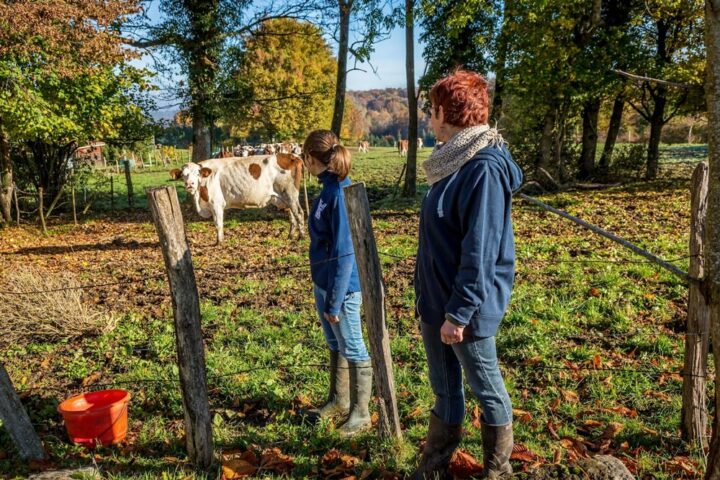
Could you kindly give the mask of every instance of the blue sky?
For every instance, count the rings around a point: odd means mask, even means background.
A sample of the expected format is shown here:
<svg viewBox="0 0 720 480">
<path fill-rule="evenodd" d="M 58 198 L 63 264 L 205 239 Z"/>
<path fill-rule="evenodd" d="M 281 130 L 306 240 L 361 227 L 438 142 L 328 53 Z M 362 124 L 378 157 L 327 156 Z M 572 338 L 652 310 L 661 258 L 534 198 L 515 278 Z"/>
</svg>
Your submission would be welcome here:
<svg viewBox="0 0 720 480">
<path fill-rule="evenodd" d="M 377 75 L 367 68 L 367 73 L 355 71 L 348 73 L 348 90 L 363 90 L 393 87 L 406 87 L 405 60 L 405 34 L 404 29 L 398 27 L 393 30 L 389 39 L 377 44 L 371 61 L 377 70 Z M 417 41 L 418 33 L 416 29 L 415 35 L 416 39 L 415 46 L 415 66 L 416 80 L 422 75 L 425 65 L 422 55 L 422 45 Z"/>
</svg>

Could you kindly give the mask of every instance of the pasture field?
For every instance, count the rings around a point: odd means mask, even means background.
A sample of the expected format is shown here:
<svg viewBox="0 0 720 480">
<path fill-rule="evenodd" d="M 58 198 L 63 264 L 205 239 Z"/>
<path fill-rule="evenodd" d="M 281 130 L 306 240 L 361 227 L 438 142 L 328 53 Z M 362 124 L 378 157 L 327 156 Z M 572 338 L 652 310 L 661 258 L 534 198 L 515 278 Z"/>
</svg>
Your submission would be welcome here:
<svg viewBox="0 0 720 480">
<path fill-rule="evenodd" d="M 513 464 L 518 472 L 541 462 L 565 464 L 585 451 L 616 454 L 641 478 L 665 479 L 692 478 L 704 469 L 702 452 L 690 451 L 679 439 L 681 375 L 684 328 L 687 290 L 682 281 L 625 250 L 570 223 L 517 200 L 514 206 L 517 252 L 516 284 L 510 308 L 497 337 L 498 352 L 514 406 L 516 442 L 532 452 Z M 427 377 L 424 351 L 414 316 L 412 281 L 419 201 L 402 201 L 392 196 L 403 161 L 392 149 L 375 149 L 368 154 L 354 154 L 353 180 L 366 182 L 373 211 L 375 233 L 382 256 L 398 401 L 406 442 L 396 448 L 370 432 L 350 441 L 338 438 L 330 422 L 314 426 L 304 423 L 302 411 L 322 402 L 327 383 L 326 350 L 314 309 L 309 268 L 282 269 L 307 263 L 307 240 L 287 241 L 289 225 L 285 215 L 271 211 L 239 211 L 226 216 L 226 244 L 214 247 L 214 227 L 183 206 L 200 290 L 214 436 L 218 450 L 275 448 L 293 459 L 292 477 L 329 477 L 331 465 L 323 457 L 333 448 L 357 458 L 357 463 L 336 470 L 336 478 L 401 478 L 413 468 L 433 400 Z M 66 220 L 51 222 L 47 238 L 28 225 L 0 230 L 0 290 L 13 290 L 17 273 L 31 269 L 44 278 L 70 278 L 81 284 L 128 283 L 83 290 L 83 300 L 114 320 L 113 330 L 80 338 L 7 343 L 0 337 L 0 360 L 5 364 L 56 466 L 97 465 L 107 478 L 200 478 L 185 462 L 182 413 L 170 298 L 165 278 L 145 278 L 163 271 L 163 261 L 142 188 L 169 182 L 166 170 L 135 171 L 136 210 L 95 213 L 76 227 Z M 563 193 L 540 198 L 615 233 L 688 269 L 689 189 L 687 179 L 635 184 L 600 191 Z M 82 390 L 105 388 L 111 385 L 131 390 L 129 436 L 121 446 L 89 452 L 69 444 L 56 408 L 62 398 Z M 22 477 L 29 472 L 18 459 L 5 432 L 0 432 L 0 478 Z M 461 446 L 480 461 L 482 455 L 476 402 L 468 391 L 467 434 Z M 281 475 L 272 469 L 258 472 L 262 478 Z M 314 179 L 309 184 L 311 197 L 319 190 Z M 23 302 L 43 302 L 43 297 L 24 297 Z"/>
</svg>

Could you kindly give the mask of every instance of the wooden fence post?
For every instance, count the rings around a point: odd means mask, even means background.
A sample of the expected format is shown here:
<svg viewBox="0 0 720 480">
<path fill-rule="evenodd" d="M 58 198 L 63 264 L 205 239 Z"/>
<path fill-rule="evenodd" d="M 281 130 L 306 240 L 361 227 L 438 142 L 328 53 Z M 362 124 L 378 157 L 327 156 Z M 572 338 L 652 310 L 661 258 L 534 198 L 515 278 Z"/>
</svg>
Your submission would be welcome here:
<svg viewBox="0 0 720 480">
<path fill-rule="evenodd" d="M 39 186 L 38 191 L 39 208 L 38 209 L 42 227 L 43 233 L 45 235 L 47 235 L 46 225 L 45 221 L 44 212 L 44 199 L 43 188 Z"/>
<path fill-rule="evenodd" d="M 8 431 L 22 458 L 28 460 L 41 460 L 45 458 L 45 453 L 40 440 L 33 428 L 29 418 L 14 389 L 11 381 L 4 366 L 0 363 L 0 418 L 3 423 L 3 427 Z"/>
<path fill-rule="evenodd" d="M 175 323 L 178 362 L 183 399 L 187 450 L 191 463 L 202 469 L 207 469 L 213 465 L 213 444 L 210 413 L 207 392 L 207 385 L 198 291 L 181 211 L 175 187 L 159 187 L 148 190 L 148 201 L 156 229 L 160 240 L 171 292 Z"/>
<path fill-rule="evenodd" d="M 126 159 L 124 167 L 125 171 L 125 177 L 127 186 L 128 204 L 129 209 L 134 207 L 134 200 L 132 180 L 130 172 L 130 166 L 129 161 L 130 160 Z"/>
<path fill-rule="evenodd" d="M 16 211 L 16 221 L 18 227 L 20 224 L 20 208 L 18 199 L 17 190 L 18 190 L 16 185 L 14 185 L 13 192 L 14 199 Z"/>
<path fill-rule="evenodd" d="M 110 180 L 110 201 L 111 211 L 114 211 L 114 177 L 111 173 Z"/>
<path fill-rule="evenodd" d="M 684 441 L 693 443 L 702 448 L 707 447 L 707 436 L 706 383 L 709 340 L 710 313 L 702 282 L 691 282 L 689 287 L 684 366 L 683 373 L 681 425 L 681 436 Z M 689 245 L 690 256 L 689 276 L 696 278 L 704 278 L 704 249 L 703 242 L 708 196 L 708 162 L 701 162 L 694 170 L 691 183 L 691 220 Z"/>
<path fill-rule="evenodd" d="M 76 227 L 78 223 L 77 220 L 76 201 L 75 190 L 74 186 L 72 186 L 71 193 L 71 200 L 72 204 L 73 218 L 74 224 Z"/>
<path fill-rule="evenodd" d="M 402 438 L 399 414 L 397 406 L 390 342 L 385 320 L 386 316 L 382 275 L 371 219 L 368 200 L 364 183 L 357 183 L 344 188 L 345 203 L 350 224 L 350 229 L 361 283 L 364 307 L 376 386 L 380 399 L 380 436 Z"/>
</svg>

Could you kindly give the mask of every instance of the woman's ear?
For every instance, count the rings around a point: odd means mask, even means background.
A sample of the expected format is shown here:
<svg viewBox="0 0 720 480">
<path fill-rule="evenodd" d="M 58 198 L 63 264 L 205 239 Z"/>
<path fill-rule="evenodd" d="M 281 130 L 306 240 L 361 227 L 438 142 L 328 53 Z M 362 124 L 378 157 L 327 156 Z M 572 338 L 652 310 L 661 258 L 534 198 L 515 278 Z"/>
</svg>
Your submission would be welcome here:
<svg viewBox="0 0 720 480">
<path fill-rule="evenodd" d="M 437 107 L 436 116 L 436 117 L 440 124 L 444 123 L 444 112 L 442 104 Z"/>
</svg>

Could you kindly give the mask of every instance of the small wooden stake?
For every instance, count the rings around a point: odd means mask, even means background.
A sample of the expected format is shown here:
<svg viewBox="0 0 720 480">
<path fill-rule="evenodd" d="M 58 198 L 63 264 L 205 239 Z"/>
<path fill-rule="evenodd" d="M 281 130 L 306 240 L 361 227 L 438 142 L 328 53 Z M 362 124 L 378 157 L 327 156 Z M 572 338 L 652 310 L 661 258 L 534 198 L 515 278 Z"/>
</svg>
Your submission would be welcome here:
<svg viewBox="0 0 720 480">
<path fill-rule="evenodd" d="M 78 224 L 77 220 L 76 199 L 75 194 L 75 190 L 74 186 L 72 186 L 71 193 L 71 198 L 73 215 L 74 226 Z"/>
<path fill-rule="evenodd" d="M 705 295 L 704 286 L 701 282 L 691 282 L 689 288 L 687 322 L 685 344 L 684 373 L 682 391 L 681 434 L 683 441 L 694 443 L 701 448 L 707 447 L 707 429 L 706 392 L 710 318 L 710 313 Z M 694 170 L 691 183 L 691 218 L 689 247 L 690 259 L 689 275 L 695 278 L 704 278 L 704 248 L 703 241 L 708 203 L 708 162 L 701 162 Z"/>
<path fill-rule="evenodd" d="M 125 176 L 127 188 L 128 204 L 129 209 L 134 207 L 134 200 L 132 180 L 130 170 L 129 160 L 126 159 L 124 167 L 125 169 Z"/>
<path fill-rule="evenodd" d="M 382 275 L 371 219 L 367 195 L 364 183 L 357 183 L 344 188 L 345 205 L 350 223 L 350 228 L 361 284 L 363 300 L 376 387 L 380 398 L 380 436 L 385 437 L 393 437 L 400 439 L 402 435 L 396 397 L 390 342 L 385 320 L 386 316 Z"/>
<path fill-rule="evenodd" d="M 187 451 L 191 462 L 200 469 L 209 469 L 213 463 L 213 443 L 207 387 L 205 361 L 198 293 L 191 255 L 188 245 L 180 206 L 175 188 L 167 187 L 161 187 L 148 190 L 148 201 L 162 249 L 171 292 L 174 316 L 177 347 L 177 356 L 183 399 Z"/>
<path fill-rule="evenodd" d="M 41 460 L 45 458 L 45 453 L 40 440 L 33 428 L 28 416 L 14 389 L 11 381 L 4 366 L 0 363 L 0 418 L 6 431 L 8 431 L 22 458 L 28 460 Z"/>
<path fill-rule="evenodd" d="M 39 205 L 39 209 L 38 209 L 42 227 L 43 233 L 45 235 L 47 235 L 46 225 L 45 220 L 44 213 L 43 188 L 39 187 L 38 191 Z"/>
<path fill-rule="evenodd" d="M 13 192 L 14 199 L 16 211 L 16 222 L 19 227 L 20 224 L 20 210 L 17 192 L 17 187 L 18 186 L 14 185 Z"/>
</svg>

